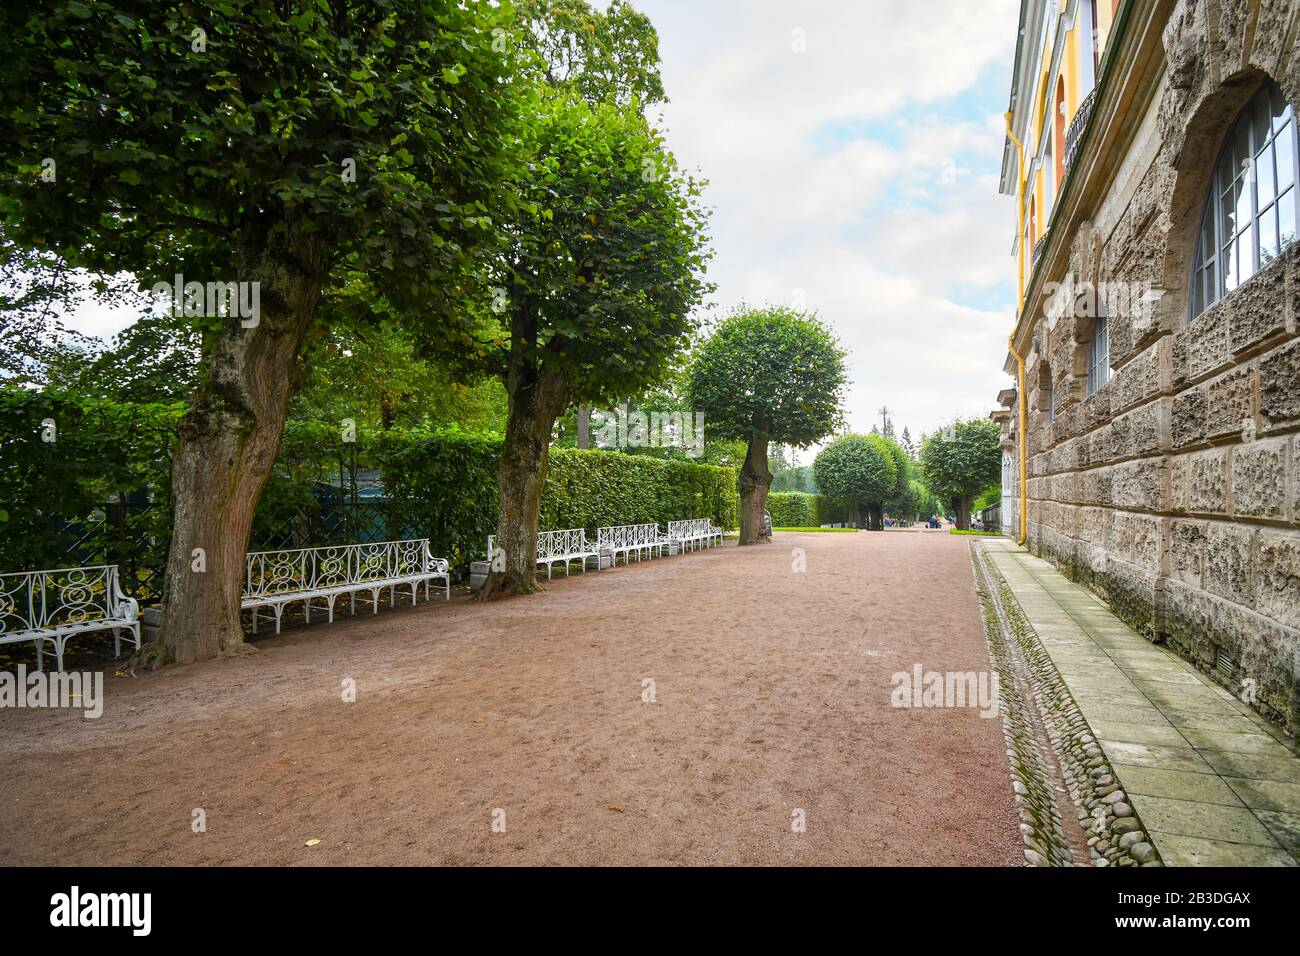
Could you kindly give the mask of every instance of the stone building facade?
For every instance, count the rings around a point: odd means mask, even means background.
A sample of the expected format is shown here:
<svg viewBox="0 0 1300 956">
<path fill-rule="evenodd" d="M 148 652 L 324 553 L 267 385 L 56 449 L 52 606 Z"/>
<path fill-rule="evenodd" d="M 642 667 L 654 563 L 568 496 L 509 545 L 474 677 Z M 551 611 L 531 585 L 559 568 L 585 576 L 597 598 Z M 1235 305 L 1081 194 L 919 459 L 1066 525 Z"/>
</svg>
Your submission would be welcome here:
<svg viewBox="0 0 1300 956">
<path fill-rule="evenodd" d="M 1021 304 L 1006 363 L 1016 386 L 999 396 L 1004 449 L 1013 475 L 1007 524 L 1034 551 L 1098 593 L 1137 631 L 1176 650 L 1293 735 L 1300 720 L 1300 305 L 1300 242 L 1294 241 L 1299 177 L 1294 139 L 1300 98 L 1300 0 L 1120 0 L 1105 18 L 1086 0 L 1025 0 L 1002 189 L 1017 196 Z M 1088 39 L 1071 34 L 1092 25 L 1093 88 L 1059 94 L 1070 77 L 1070 51 L 1086 57 Z M 1050 36 L 1046 50 L 1028 50 L 1024 37 Z M 1106 18 L 1104 48 L 1095 29 Z"/>
</svg>

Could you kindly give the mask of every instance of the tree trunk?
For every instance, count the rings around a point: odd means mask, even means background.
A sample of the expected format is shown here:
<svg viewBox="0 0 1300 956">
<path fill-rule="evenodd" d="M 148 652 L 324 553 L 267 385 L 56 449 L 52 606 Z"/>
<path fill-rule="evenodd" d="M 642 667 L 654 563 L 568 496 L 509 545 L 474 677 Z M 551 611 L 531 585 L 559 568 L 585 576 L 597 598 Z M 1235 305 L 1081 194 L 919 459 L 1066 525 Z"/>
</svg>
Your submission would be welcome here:
<svg viewBox="0 0 1300 956">
<path fill-rule="evenodd" d="M 766 437 L 751 436 L 739 480 L 741 497 L 740 506 L 741 515 L 740 544 L 770 543 L 771 535 L 765 531 L 764 515 L 768 494 L 773 478 L 768 466 L 768 442 Z"/>
<path fill-rule="evenodd" d="M 955 499 L 957 524 L 957 530 L 969 530 L 970 524 L 970 515 L 971 497 L 967 495 L 958 495 Z"/>
<path fill-rule="evenodd" d="M 577 448 L 585 450 L 590 449 L 590 414 L 591 410 L 589 405 L 583 404 L 578 406 L 577 415 Z"/>
<path fill-rule="evenodd" d="M 549 465 L 549 446 L 554 424 L 568 403 L 568 381 L 559 374 L 538 369 L 536 362 L 522 354 L 512 354 L 506 380 L 508 403 L 507 425 L 498 468 L 499 513 L 495 544 L 499 554 L 489 554 L 489 573 L 477 596 L 484 599 L 498 592 L 521 594 L 536 592 L 536 544 L 541 498 Z M 527 315 L 517 315 L 512 322 L 512 342 L 536 343 L 536 320 Z"/>
<path fill-rule="evenodd" d="M 239 316 L 225 317 L 217 334 L 211 363 L 188 411 L 182 417 L 172 464 L 174 519 L 165 575 L 159 645 L 152 651 L 158 663 L 201 661 L 240 649 L 243 643 L 240 613 L 246 551 L 255 509 L 277 454 L 290 397 L 297 382 L 297 357 L 319 302 L 325 266 L 321 240 L 299 236 L 245 249 L 238 274 L 241 281 L 258 282 L 260 305 L 257 324 L 245 329 Z"/>
</svg>

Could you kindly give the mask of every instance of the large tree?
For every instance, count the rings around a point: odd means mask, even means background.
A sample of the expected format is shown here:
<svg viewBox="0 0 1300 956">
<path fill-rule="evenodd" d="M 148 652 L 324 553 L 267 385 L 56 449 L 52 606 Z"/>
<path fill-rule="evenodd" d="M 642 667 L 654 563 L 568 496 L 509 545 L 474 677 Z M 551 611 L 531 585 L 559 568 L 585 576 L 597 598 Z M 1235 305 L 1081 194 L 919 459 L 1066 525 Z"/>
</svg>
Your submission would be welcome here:
<svg viewBox="0 0 1300 956">
<path fill-rule="evenodd" d="M 959 420 L 946 428 L 938 430 L 924 440 L 920 450 L 920 462 L 925 483 L 939 500 L 949 501 L 957 514 L 957 527 L 962 530 L 969 529 L 971 500 L 988 486 L 1000 480 L 1001 458 L 999 430 L 995 423 L 986 419 L 973 419 L 965 421 Z"/>
<path fill-rule="evenodd" d="M 502 377 L 507 393 L 507 421 L 498 474 L 500 513 L 493 566 L 481 594 L 535 590 L 535 536 L 555 420 L 573 403 L 608 402 L 643 389 L 665 376 L 695 327 L 690 315 L 705 294 L 706 214 L 699 203 L 701 184 L 679 170 L 659 135 L 637 110 L 607 102 L 594 105 L 569 90 L 544 87 L 537 92 L 522 147 L 529 173 L 519 186 L 522 199 L 518 217 L 504 225 L 504 248 L 489 270 L 495 290 L 475 353 Z"/>
<path fill-rule="evenodd" d="M 851 521 L 855 526 L 878 530 L 882 528 L 881 515 L 884 502 L 897 493 L 897 465 L 881 435 L 846 434 L 838 437 L 823 448 L 814 461 L 814 476 L 821 493 L 840 499 L 849 505 Z"/>
<path fill-rule="evenodd" d="M 706 432 L 713 438 L 740 439 L 748 446 L 740 477 L 741 507 L 741 545 L 771 541 L 762 518 L 773 477 L 769 467 L 769 442 L 804 448 L 831 433 L 840 422 L 842 393 L 846 381 L 845 354 L 832 333 L 816 316 L 775 305 L 763 308 L 741 307 L 721 323 L 695 353 L 690 370 L 690 395 L 695 410 L 704 413 Z"/>
<path fill-rule="evenodd" d="M 511 55 L 493 33 L 505 12 L 486 4 L 436 0 L 286 4 L 262 0 L 70 0 L 28 8 L 8 4 L 0 16 L 0 228 L 10 241 L 100 273 L 133 273 L 144 288 L 160 282 L 240 283 L 245 309 L 223 307 L 221 291 L 185 301 L 207 333 L 200 383 L 182 422 L 173 465 L 175 512 L 167 569 L 160 658 L 185 662 L 211 657 L 243 643 L 239 617 L 244 555 L 254 510 L 275 458 L 303 342 L 328 288 L 341 274 L 361 272 L 387 310 L 415 315 L 447 336 L 464 335 L 461 275 L 469 269 L 477 247 L 494 237 L 489 213 L 517 152 L 510 137 Z"/>
</svg>

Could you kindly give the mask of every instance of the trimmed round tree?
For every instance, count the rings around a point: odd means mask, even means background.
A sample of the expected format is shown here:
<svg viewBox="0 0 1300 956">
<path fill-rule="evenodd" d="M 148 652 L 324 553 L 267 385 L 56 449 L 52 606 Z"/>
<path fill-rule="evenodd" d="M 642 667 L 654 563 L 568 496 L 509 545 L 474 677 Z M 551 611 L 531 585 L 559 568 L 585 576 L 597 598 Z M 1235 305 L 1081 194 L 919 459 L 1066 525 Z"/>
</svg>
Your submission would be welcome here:
<svg viewBox="0 0 1300 956">
<path fill-rule="evenodd" d="M 988 486 L 1000 481 L 1001 466 L 1000 431 L 995 423 L 986 419 L 960 421 L 927 437 L 921 446 L 920 461 L 925 483 L 940 501 L 950 501 L 956 512 L 958 529 L 965 530 L 969 528 L 971 500 Z"/>
<path fill-rule="evenodd" d="M 814 479 L 821 492 L 849 503 L 851 522 L 861 528 L 863 515 L 868 516 L 868 527 L 878 529 L 875 518 L 884 502 L 897 491 L 897 469 L 892 454 L 876 440 L 879 436 L 848 434 L 836 438 L 818 454 L 814 462 Z"/>
<path fill-rule="evenodd" d="M 740 545 L 771 541 L 762 521 L 772 477 L 768 462 L 769 442 L 804 448 L 833 432 L 839 423 L 842 391 L 846 381 L 845 355 L 831 331 L 814 315 L 778 306 L 761 308 L 742 307 L 724 320 L 698 350 L 689 369 L 689 392 L 694 411 L 703 413 L 710 439 L 740 439 L 747 444 L 746 458 L 740 474 L 741 512 Z"/>
</svg>

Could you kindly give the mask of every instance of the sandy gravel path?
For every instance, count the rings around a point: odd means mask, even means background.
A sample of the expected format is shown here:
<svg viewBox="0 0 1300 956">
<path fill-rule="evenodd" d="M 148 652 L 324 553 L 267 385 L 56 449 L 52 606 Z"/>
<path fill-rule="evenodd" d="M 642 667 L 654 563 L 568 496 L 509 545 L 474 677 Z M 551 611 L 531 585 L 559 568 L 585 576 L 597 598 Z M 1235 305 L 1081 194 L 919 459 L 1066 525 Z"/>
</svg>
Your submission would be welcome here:
<svg viewBox="0 0 1300 956">
<path fill-rule="evenodd" d="M 259 643 L 256 656 L 110 680 L 104 717 L 93 722 L 67 711 L 0 710 L 0 864 L 89 864 L 1017 864 L 1021 853 L 1000 725 L 970 709 L 896 709 L 890 705 L 891 675 L 898 670 L 987 670 L 966 540 L 945 533 L 895 531 L 853 534 L 779 534 L 771 547 L 726 547 L 557 580 L 544 595 L 479 605 L 462 598 L 293 630 Z M 356 703 L 341 700 L 343 679 L 356 680 Z M 190 830 L 195 808 L 206 811 L 206 833 Z M 791 832 L 792 812 L 805 811 L 806 833 Z M 492 832 L 495 809 L 504 810 L 505 833 Z M 645 679 L 653 679 L 654 703 L 643 702 Z M 796 549 L 803 549 L 806 571 L 795 572 Z"/>
</svg>

